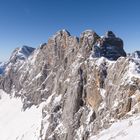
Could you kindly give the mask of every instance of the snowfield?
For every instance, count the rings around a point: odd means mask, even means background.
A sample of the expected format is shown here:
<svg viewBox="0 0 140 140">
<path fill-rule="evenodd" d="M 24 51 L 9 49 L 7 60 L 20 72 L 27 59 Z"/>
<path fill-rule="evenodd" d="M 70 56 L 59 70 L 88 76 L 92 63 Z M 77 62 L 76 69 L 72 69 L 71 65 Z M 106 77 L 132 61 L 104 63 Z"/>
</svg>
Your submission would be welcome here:
<svg viewBox="0 0 140 140">
<path fill-rule="evenodd" d="M 42 105 L 39 106 L 41 107 L 35 108 L 37 107 L 33 106 L 25 111 L 22 110 L 22 103 L 20 99 L 18 98 L 10 98 L 9 95 L 4 92 L 5 91 L 0 90 L 0 140 L 37 140 L 39 139 L 41 123 L 42 113 Z"/>
<path fill-rule="evenodd" d="M 41 126 L 42 114 L 42 109 L 44 105 L 43 102 L 38 108 L 34 106 L 33 106 L 25 111 L 23 111 L 22 106 L 23 105 L 20 98 L 10 98 L 10 96 L 6 93 L 4 91 L 0 90 L 0 140 L 39 140 Z M 97 135 L 95 136 L 91 136 L 89 140 L 136 140 L 140 140 L 140 114 L 138 114 L 131 117 L 127 119 L 121 120 L 120 120 L 116 122 L 109 128 L 102 131 Z"/>
<path fill-rule="evenodd" d="M 139 114 L 137 115 L 136 115 L 127 119 L 121 120 L 115 123 L 109 128 L 105 130 L 104 130 L 100 133 L 98 135 L 94 136 L 91 137 L 90 140 L 140 140 L 140 114 Z"/>
</svg>

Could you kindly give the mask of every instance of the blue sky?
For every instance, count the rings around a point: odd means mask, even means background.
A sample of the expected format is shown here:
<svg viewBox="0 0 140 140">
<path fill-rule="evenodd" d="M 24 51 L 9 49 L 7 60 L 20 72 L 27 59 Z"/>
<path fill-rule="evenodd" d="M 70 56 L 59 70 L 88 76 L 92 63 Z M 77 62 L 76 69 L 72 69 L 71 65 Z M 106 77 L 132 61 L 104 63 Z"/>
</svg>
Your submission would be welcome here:
<svg viewBox="0 0 140 140">
<path fill-rule="evenodd" d="M 140 50 L 140 0 L 0 0 L 0 61 L 5 61 L 9 57 L 11 52 L 17 47 L 21 47 L 22 45 L 26 45 L 34 47 L 38 47 L 42 42 L 47 42 L 48 38 L 52 35 L 57 31 L 64 28 L 66 29 L 73 35 L 79 36 L 81 32 L 87 29 L 92 29 L 98 33 L 96 34 L 102 35 L 108 30 L 112 30 L 117 36 L 121 37 L 124 41 L 125 49 L 127 52 L 131 52 L 135 50 Z"/>
</svg>

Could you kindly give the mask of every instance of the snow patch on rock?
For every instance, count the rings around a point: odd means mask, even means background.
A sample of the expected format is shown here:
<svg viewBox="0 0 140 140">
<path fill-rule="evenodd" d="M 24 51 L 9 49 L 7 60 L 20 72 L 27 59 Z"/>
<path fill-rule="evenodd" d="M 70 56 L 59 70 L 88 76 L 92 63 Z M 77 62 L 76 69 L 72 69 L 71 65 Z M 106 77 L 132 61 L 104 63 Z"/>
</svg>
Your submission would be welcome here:
<svg viewBox="0 0 140 140">
<path fill-rule="evenodd" d="M 136 140 L 140 139 L 140 132 L 139 134 L 140 127 L 140 118 L 139 114 L 136 116 L 134 116 L 130 118 L 124 120 L 120 120 L 114 123 L 111 127 L 107 129 L 102 131 L 102 132 L 95 136 L 93 136 L 88 140 L 133 140 L 131 139 Z"/>
</svg>

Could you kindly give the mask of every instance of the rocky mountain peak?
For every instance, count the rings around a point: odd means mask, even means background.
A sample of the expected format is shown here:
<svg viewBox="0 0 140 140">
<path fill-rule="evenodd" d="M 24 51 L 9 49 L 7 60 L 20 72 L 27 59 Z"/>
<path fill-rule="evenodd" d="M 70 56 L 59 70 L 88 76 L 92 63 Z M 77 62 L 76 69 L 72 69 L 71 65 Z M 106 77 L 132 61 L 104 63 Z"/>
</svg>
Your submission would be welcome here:
<svg viewBox="0 0 140 140">
<path fill-rule="evenodd" d="M 98 39 L 100 38 L 98 34 L 97 36 L 97 33 L 95 31 L 91 30 L 86 30 L 83 32 L 82 33 L 80 36 L 80 40 L 81 40 L 85 43 L 87 43 L 91 48 L 93 45 L 97 40 Z"/>
<path fill-rule="evenodd" d="M 83 38 L 84 37 L 88 37 L 97 35 L 98 36 L 96 32 L 90 29 L 86 30 L 85 31 L 81 33 L 80 37 Z"/>
<path fill-rule="evenodd" d="M 10 58 L 10 61 L 16 62 L 14 61 L 18 60 L 24 60 L 29 57 L 29 55 L 36 49 L 31 47 L 25 46 L 24 46 L 20 48 L 16 48 L 13 52 Z"/>
<path fill-rule="evenodd" d="M 111 31 L 107 31 L 105 35 L 106 38 L 116 38 L 115 34 Z"/>
<path fill-rule="evenodd" d="M 32 54 L 35 49 L 35 48 L 30 47 L 23 45 L 25 46 L 23 46 L 20 48 L 16 48 L 12 53 L 9 60 L 4 63 L 0 64 L 0 72 L 1 70 L 0 74 L 10 73 L 9 72 L 9 71 L 11 72 L 15 70 L 20 67 L 27 58 Z"/>
<path fill-rule="evenodd" d="M 132 53 L 132 57 L 138 59 L 140 58 L 140 51 L 136 51 Z"/>
<path fill-rule="evenodd" d="M 70 34 L 66 29 L 62 29 L 62 30 L 57 31 L 53 36 L 52 38 L 55 38 L 66 37 L 70 36 Z"/>
<path fill-rule="evenodd" d="M 123 56 L 121 57 L 126 57 L 126 54 L 123 48 L 123 41 L 122 39 L 115 36 L 115 35 L 112 31 L 108 31 L 105 35 L 105 36 L 101 38 L 94 44 L 93 49 L 93 57 L 100 57 L 102 56 L 107 58 L 111 60 L 116 60 L 120 57 Z"/>
<path fill-rule="evenodd" d="M 63 34 L 67 34 L 69 37 L 71 35 L 69 31 L 65 29 L 63 29 L 58 32 L 61 32 Z"/>
<path fill-rule="evenodd" d="M 92 135 L 96 134 L 103 129 L 108 127 L 116 120 L 120 118 L 126 117 L 129 113 L 140 112 L 140 67 L 140 61 L 136 61 L 132 58 L 126 57 L 126 53 L 123 49 L 123 42 L 121 38 L 116 37 L 112 31 L 108 31 L 104 37 L 102 38 L 95 32 L 91 30 L 87 30 L 82 33 L 79 38 L 72 36 L 67 30 L 60 30 L 55 35 L 50 38 L 47 43 L 43 43 L 40 47 L 36 49 L 25 46 L 21 48 L 18 48 L 14 51 L 6 68 L 7 71 L 4 76 L 0 77 L 0 88 L 2 89 L 11 95 L 21 98 L 23 112 L 33 107 L 37 109 L 41 107 L 40 116 L 40 125 L 37 121 L 39 127 L 34 131 L 39 135 L 37 139 L 48 140 L 89 140 Z M 117 61 L 110 61 L 115 60 Z"/>
<path fill-rule="evenodd" d="M 27 56 L 28 57 L 35 49 L 35 48 L 24 45 L 24 47 L 23 45 L 20 49 L 20 52 Z"/>
</svg>

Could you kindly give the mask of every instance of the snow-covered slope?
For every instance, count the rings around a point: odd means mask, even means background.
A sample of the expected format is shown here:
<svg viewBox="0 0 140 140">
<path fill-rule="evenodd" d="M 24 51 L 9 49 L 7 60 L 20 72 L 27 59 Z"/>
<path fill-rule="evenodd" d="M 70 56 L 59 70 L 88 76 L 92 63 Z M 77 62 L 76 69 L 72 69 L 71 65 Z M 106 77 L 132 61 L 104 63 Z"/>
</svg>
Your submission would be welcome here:
<svg viewBox="0 0 140 140">
<path fill-rule="evenodd" d="M 15 58 L 16 57 L 18 59 L 22 60 L 28 58 L 28 57 L 34 50 L 34 48 L 26 46 L 23 46 L 23 47 L 15 49 L 13 52 L 11 57 L 10 58 L 11 60 Z"/>
<path fill-rule="evenodd" d="M 25 46 L 20 47 L 22 48 L 16 48 L 12 53 L 8 61 L 0 63 L 0 75 L 7 73 L 12 67 L 15 69 L 17 68 L 15 67 L 18 67 L 22 65 L 33 52 L 33 51 L 36 49 L 31 47 Z"/>
<path fill-rule="evenodd" d="M 138 115 L 134 115 L 134 116 L 127 119 L 121 120 L 119 120 L 113 124 L 110 128 L 104 130 L 100 133 L 97 135 L 90 138 L 89 140 L 140 140 L 140 114 L 136 114 Z"/>
<path fill-rule="evenodd" d="M 0 140 L 37 140 L 39 139 L 41 122 L 42 114 L 42 106 L 41 104 L 38 108 L 34 106 L 33 106 L 25 111 L 23 111 L 22 107 L 23 105 L 20 98 L 13 98 L 8 95 L 8 94 L 1 90 L 0 91 Z"/>
<path fill-rule="evenodd" d="M 10 58 L 7 62 L 0 62 L 0 75 L 4 74 L 6 70 L 7 72 L 10 68 L 12 64 L 13 66 L 15 63 L 15 67 L 21 64 L 32 54 L 35 49 L 35 48 L 30 47 L 26 46 L 24 46 L 20 48 L 16 48 L 13 52 Z"/>
<path fill-rule="evenodd" d="M 5 140 L 39 140 L 40 133 L 39 132 L 41 128 L 42 112 L 42 108 L 43 104 L 38 107 L 38 108 L 34 106 L 29 109 L 25 111 L 22 110 L 22 105 L 23 105 L 20 98 L 13 98 L 8 95 L 8 94 L 1 90 L 0 91 L 0 139 Z M 88 140 L 135 140 L 139 140 L 140 138 L 140 132 L 139 134 L 140 126 L 140 114 L 138 114 L 131 117 L 123 120 L 119 120 L 113 124 L 110 128 L 104 130 L 100 133 L 95 136 L 93 136 Z"/>
</svg>

